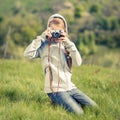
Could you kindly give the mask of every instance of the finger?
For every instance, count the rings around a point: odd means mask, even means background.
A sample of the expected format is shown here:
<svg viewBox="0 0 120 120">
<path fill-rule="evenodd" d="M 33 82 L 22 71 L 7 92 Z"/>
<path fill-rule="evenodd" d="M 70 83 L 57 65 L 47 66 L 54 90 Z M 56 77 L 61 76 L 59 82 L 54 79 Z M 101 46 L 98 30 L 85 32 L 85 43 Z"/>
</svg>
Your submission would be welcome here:
<svg viewBox="0 0 120 120">
<path fill-rule="evenodd" d="M 57 39 L 60 41 L 64 40 L 64 37 L 61 37 Z"/>
</svg>

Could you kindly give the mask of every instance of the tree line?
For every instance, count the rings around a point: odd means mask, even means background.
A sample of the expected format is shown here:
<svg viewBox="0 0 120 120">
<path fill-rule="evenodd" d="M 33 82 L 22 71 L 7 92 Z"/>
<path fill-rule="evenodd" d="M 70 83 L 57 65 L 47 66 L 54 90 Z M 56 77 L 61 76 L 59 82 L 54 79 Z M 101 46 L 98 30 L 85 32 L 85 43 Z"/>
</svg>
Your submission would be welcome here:
<svg viewBox="0 0 120 120">
<path fill-rule="evenodd" d="M 46 29 L 47 24 L 47 20 L 51 14 L 58 13 L 59 13 L 65 17 L 68 23 L 69 35 L 71 40 L 73 40 L 79 50 L 81 51 L 82 55 L 86 55 L 93 54 L 98 51 L 97 50 L 97 46 L 99 45 L 103 45 L 112 49 L 120 47 L 120 18 L 119 14 L 120 10 L 119 5 L 119 0 L 117 0 L 112 4 L 110 4 L 111 0 L 107 2 L 101 2 L 101 0 L 99 0 L 96 2 L 89 3 L 91 2 L 87 0 L 83 1 L 78 0 L 74 1 L 70 0 L 62 0 L 62 2 L 53 0 L 52 2 L 50 1 L 43 0 L 39 1 L 38 0 L 34 1 L 30 1 L 28 0 L 24 2 L 12 0 L 13 4 L 12 3 L 10 7 L 7 3 L 6 7 L 10 8 L 6 12 L 6 14 L 4 14 L 4 10 L 5 8 L 2 9 L 0 15 L 0 58 L 20 58 L 20 56 L 23 51 L 24 47 L 30 43 L 35 37 L 36 35 L 40 35 L 42 31 Z M 41 8 L 39 6 L 42 4 Z"/>
</svg>

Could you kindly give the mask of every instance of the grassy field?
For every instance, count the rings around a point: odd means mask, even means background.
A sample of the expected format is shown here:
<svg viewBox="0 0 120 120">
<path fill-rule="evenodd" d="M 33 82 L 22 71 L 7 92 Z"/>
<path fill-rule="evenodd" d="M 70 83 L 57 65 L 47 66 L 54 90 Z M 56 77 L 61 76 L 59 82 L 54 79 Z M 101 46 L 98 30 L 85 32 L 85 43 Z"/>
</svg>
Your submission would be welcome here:
<svg viewBox="0 0 120 120">
<path fill-rule="evenodd" d="M 120 120 L 120 70 L 116 69 L 106 68 L 98 66 L 90 65 L 82 65 L 81 67 L 75 68 L 74 67 L 72 71 L 73 73 L 72 81 L 76 84 L 76 86 L 88 95 L 94 100 L 95 100 L 99 107 L 98 109 L 94 109 L 86 108 L 85 110 L 85 114 L 82 116 L 75 115 L 71 113 L 66 112 L 63 108 L 59 107 L 56 107 L 52 106 L 50 101 L 46 94 L 44 92 L 44 78 L 42 68 L 39 60 L 32 61 L 20 60 L 22 61 L 16 60 L 0 60 L 0 120 Z"/>
</svg>

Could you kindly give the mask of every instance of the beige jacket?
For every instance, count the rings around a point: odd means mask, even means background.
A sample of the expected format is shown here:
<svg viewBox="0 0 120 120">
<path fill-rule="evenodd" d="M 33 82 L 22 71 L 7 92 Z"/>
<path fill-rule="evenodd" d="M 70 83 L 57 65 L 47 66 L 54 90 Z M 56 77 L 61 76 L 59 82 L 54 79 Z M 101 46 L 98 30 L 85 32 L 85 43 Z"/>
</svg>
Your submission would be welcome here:
<svg viewBox="0 0 120 120">
<path fill-rule="evenodd" d="M 44 89 L 46 93 L 56 92 L 67 91 L 76 88 L 76 87 L 71 81 L 71 75 L 72 75 L 67 63 L 65 53 L 65 48 L 63 47 L 66 47 L 68 51 L 69 51 L 72 58 L 72 64 L 75 66 L 80 66 L 82 62 L 81 56 L 80 55 L 74 43 L 68 39 L 65 40 L 61 42 L 52 42 L 50 46 L 49 43 L 49 42 L 46 38 L 46 37 L 45 33 L 43 33 L 39 36 L 37 36 L 37 38 L 33 40 L 31 44 L 26 48 L 24 52 L 24 56 L 31 59 L 36 58 L 41 58 L 43 70 L 44 70 L 45 80 Z M 65 20 L 62 15 L 56 14 L 52 16 L 51 16 L 49 20 L 48 21 L 48 25 L 50 21 L 53 17 L 59 17 L 63 19 L 65 23 L 67 30 L 67 24 Z M 50 72 L 49 68 L 50 66 L 51 70 Z M 52 83 L 51 80 L 51 76 L 52 78 Z"/>
</svg>

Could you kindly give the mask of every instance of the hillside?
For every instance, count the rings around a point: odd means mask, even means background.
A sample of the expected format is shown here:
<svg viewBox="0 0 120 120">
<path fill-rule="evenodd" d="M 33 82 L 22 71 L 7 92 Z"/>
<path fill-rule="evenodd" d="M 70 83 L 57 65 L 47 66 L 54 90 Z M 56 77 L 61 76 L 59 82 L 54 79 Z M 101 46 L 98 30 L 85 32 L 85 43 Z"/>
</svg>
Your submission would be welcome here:
<svg viewBox="0 0 120 120">
<path fill-rule="evenodd" d="M 59 13 L 65 17 L 68 23 L 68 27 L 69 31 L 70 39 L 73 40 L 77 47 L 80 51 L 83 56 L 84 56 L 97 53 L 98 51 L 97 47 L 100 45 L 103 45 L 109 48 L 113 49 L 120 48 L 120 15 L 119 17 L 120 9 L 120 2 L 119 0 L 115 0 L 114 2 L 111 0 L 103 1 L 105 0 L 96 0 L 98 1 L 92 0 L 59 0 L 24 0 L 5 0 L 0 3 L 0 58 L 12 58 L 17 59 L 22 58 L 22 53 L 25 46 L 33 40 L 36 36 L 37 35 L 41 34 L 42 31 L 46 29 L 47 21 L 47 20 L 51 14 L 55 13 Z"/>
<path fill-rule="evenodd" d="M 120 88 L 120 71 L 119 71 L 115 69 L 110 69 L 98 66 L 90 65 L 82 65 L 81 67 L 75 68 L 72 69 L 73 75 L 72 80 L 77 86 L 80 89 L 90 96 L 90 97 L 96 101 L 99 107 L 99 109 L 93 109 L 93 110 L 86 108 L 85 111 L 85 115 L 83 116 L 79 116 L 69 113 L 68 113 L 63 109 L 59 107 L 54 107 L 52 106 L 50 101 L 45 93 L 44 94 L 43 88 L 44 84 L 44 80 L 42 68 L 39 60 L 32 61 L 28 61 L 24 60 L 25 61 L 15 60 L 0 60 L 0 120 L 81 120 L 79 119 L 86 120 L 119 120 L 120 118 L 120 98 L 119 94 Z"/>
</svg>

